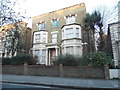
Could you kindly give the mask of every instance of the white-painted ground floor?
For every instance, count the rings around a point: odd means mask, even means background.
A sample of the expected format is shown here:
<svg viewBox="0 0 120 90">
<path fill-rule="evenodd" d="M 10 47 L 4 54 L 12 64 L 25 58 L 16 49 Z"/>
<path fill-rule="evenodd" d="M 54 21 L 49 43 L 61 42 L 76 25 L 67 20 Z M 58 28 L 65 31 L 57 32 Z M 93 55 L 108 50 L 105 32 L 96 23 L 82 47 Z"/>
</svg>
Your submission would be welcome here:
<svg viewBox="0 0 120 90">
<path fill-rule="evenodd" d="M 58 56 L 60 53 L 60 48 L 57 46 L 50 46 L 44 47 L 46 45 L 43 45 L 43 47 L 40 47 L 38 46 L 36 49 L 36 45 L 35 45 L 32 51 L 33 51 L 33 55 L 36 56 L 37 56 L 38 60 L 37 58 L 37 64 L 43 64 L 48 65 L 52 65 L 55 60 L 56 56 Z"/>
<path fill-rule="evenodd" d="M 69 45 L 71 44 L 67 45 L 63 45 L 59 46 L 55 45 L 33 45 L 33 47 L 32 51 L 34 56 L 37 56 L 38 60 L 37 58 L 37 64 L 39 64 L 52 65 L 54 61 L 55 61 L 57 56 L 63 54 L 67 54 L 67 53 L 80 56 L 82 55 L 82 45 L 78 44 L 79 45 L 75 44 L 77 45 L 71 45 L 73 44 Z"/>
</svg>

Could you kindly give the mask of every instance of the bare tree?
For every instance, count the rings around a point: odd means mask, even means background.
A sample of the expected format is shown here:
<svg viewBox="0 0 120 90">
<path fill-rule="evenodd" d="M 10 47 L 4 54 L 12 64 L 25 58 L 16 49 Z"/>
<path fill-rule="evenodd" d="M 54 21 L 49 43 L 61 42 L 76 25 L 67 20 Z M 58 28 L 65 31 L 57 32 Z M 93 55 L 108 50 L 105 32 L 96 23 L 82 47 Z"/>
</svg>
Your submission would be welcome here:
<svg viewBox="0 0 120 90">
<path fill-rule="evenodd" d="M 90 50 L 89 50 L 90 52 L 93 48 L 90 47 L 94 46 L 92 47 L 96 46 L 96 49 L 100 51 L 106 51 L 107 37 L 108 24 L 112 22 L 114 22 L 118 20 L 118 5 L 115 5 L 114 8 L 110 8 L 110 9 L 104 7 L 106 6 L 99 7 L 98 9 L 94 10 L 92 14 L 87 13 L 89 14 L 87 14 L 85 19 L 84 19 L 86 27 L 86 34 L 89 33 L 87 37 L 89 38 L 89 41 L 87 41 L 89 45 Z M 94 38 L 89 37 L 92 36 L 89 34 L 94 34 L 92 35 L 93 37 Z M 93 31 L 92 32 L 92 33 L 89 32 Z M 92 41 L 92 43 L 89 42 Z"/>
<path fill-rule="evenodd" d="M 28 18 L 25 16 L 26 10 L 24 7 L 26 6 L 21 6 L 21 3 L 25 3 L 25 0 L 0 0 L 0 27 L 4 26 L 5 25 L 12 24 L 10 23 L 15 23 L 21 21 L 22 21 L 22 19 Z"/>
<path fill-rule="evenodd" d="M 4 48 L 8 50 L 7 51 L 9 54 L 11 51 L 13 56 L 15 53 L 16 52 L 20 52 L 24 49 L 25 41 L 24 42 L 25 38 L 24 40 L 25 35 L 23 34 L 27 31 L 25 31 L 27 27 L 26 25 L 21 28 L 20 29 L 20 25 L 18 25 L 18 24 L 26 19 L 28 19 L 27 15 L 26 17 L 26 13 L 25 2 L 27 0 L 0 0 L 0 28 L 4 27 L 6 25 L 12 25 L 12 27 L 6 30 L 2 29 L 4 31 L 9 35 L 6 35 L 6 41 L 4 45 Z M 6 43 L 10 42 L 9 43 L 9 44 Z M 7 39 L 8 38 L 10 39 Z"/>
<path fill-rule="evenodd" d="M 105 51 L 106 53 L 107 45 L 106 47 L 107 43 L 107 37 L 108 33 L 107 35 L 108 29 L 108 24 L 111 23 L 118 21 L 118 5 L 115 5 L 114 8 L 111 8 L 109 9 L 104 6 L 103 8 L 103 6 L 98 8 L 96 11 L 97 11 L 97 14 L 98 12 L 101 18 L 100 20 L 96 25 L 97 27 L 95 29 L 95 33 L 97 37 L 97 45 L 98 45 L 97 49 L 100 51 Z"/>
</svg>

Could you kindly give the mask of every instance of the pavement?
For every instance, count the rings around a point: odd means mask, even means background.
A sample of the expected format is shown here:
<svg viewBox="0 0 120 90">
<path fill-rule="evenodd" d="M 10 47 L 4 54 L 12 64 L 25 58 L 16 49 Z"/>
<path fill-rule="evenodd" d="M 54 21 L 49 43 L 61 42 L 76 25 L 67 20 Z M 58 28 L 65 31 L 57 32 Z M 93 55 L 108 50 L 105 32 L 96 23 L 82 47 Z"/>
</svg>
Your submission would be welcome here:
<svg viewBox="0 0 120 90">
<path fill-rule="evenodd" d="M 82 89 L 89 89 L 89 90 L 93 89 L 91 90 L 96 89 L 94 90 L 98 89 L 97 90 L 99 89 L 104 90 L 102 89 L 116 90 L 120 90 L 119 84 L 120 86 L 120 81 L 118 80 L 113 80 L 97 79 L 86 79 L 72 78 L 56 77 L 40 76 L 33 76 L 21 75 L 17 75 L 3 74 L 3 75 L 1 74 L 0 76 L 2 76 L 2 81 L 0 82 L 6 83 L 10 83 L 23 84 L 38 85 L 47 86 L 56 87 L 67 88 L 80 89 L 84 88 Z"/>
</svg>

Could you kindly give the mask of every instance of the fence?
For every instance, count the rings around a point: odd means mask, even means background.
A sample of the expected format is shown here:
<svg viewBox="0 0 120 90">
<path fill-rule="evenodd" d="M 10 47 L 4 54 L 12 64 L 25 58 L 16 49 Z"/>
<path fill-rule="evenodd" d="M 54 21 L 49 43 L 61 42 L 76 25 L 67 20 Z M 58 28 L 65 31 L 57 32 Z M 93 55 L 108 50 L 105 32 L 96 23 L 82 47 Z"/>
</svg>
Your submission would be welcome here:
<svg viewBox="0 0 120 90">
<path fill-rule="evenodd" d="M 63 77 L 68 77 L 83 78 L 97 78 L 102 79 L 104 78 L 109 79 L 105 77 L 107 76 L 105 75 L 109 75 L 105 73 L 106 71 L 104 67 L 99 67 L 83 66 L 84 67 L 76 66 L 71 66 L 55 65 L 51 66 L 39 65 L 3 65 L 2 69 L 2 73 L 5 74 L 11 74 L 26 75 L 31 75 L 44 76 L 48 76 Z"/>
</svg>

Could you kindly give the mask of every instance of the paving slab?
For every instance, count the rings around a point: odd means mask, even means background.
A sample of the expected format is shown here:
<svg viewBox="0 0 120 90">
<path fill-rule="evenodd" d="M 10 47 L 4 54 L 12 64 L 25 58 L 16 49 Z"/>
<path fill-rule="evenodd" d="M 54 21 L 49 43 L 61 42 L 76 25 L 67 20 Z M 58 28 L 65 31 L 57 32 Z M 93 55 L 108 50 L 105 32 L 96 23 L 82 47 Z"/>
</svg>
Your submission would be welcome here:
<svg viewBox="0 0 120 90">
<path fill-rule="evenodd" d="M 28 84 L 26 83 L 31 84 L 42 85 L 57 86 L 69 87 L 80 88 L 101 88 L 101 89 L 103 88 L 117 90 L 115 89 L 119 90 L 120 89 L 119 86 L 120 81 L 118 80 L 113 80 L 97 79 L 86 79 L 72 78 L 56 77 L 40 76 L 35 76 L 19 75 L 15 75 L 5 74 L 3 75 L 2 76 L 2 81 L 4 82 L 19 83 Z"/>
</svg>

